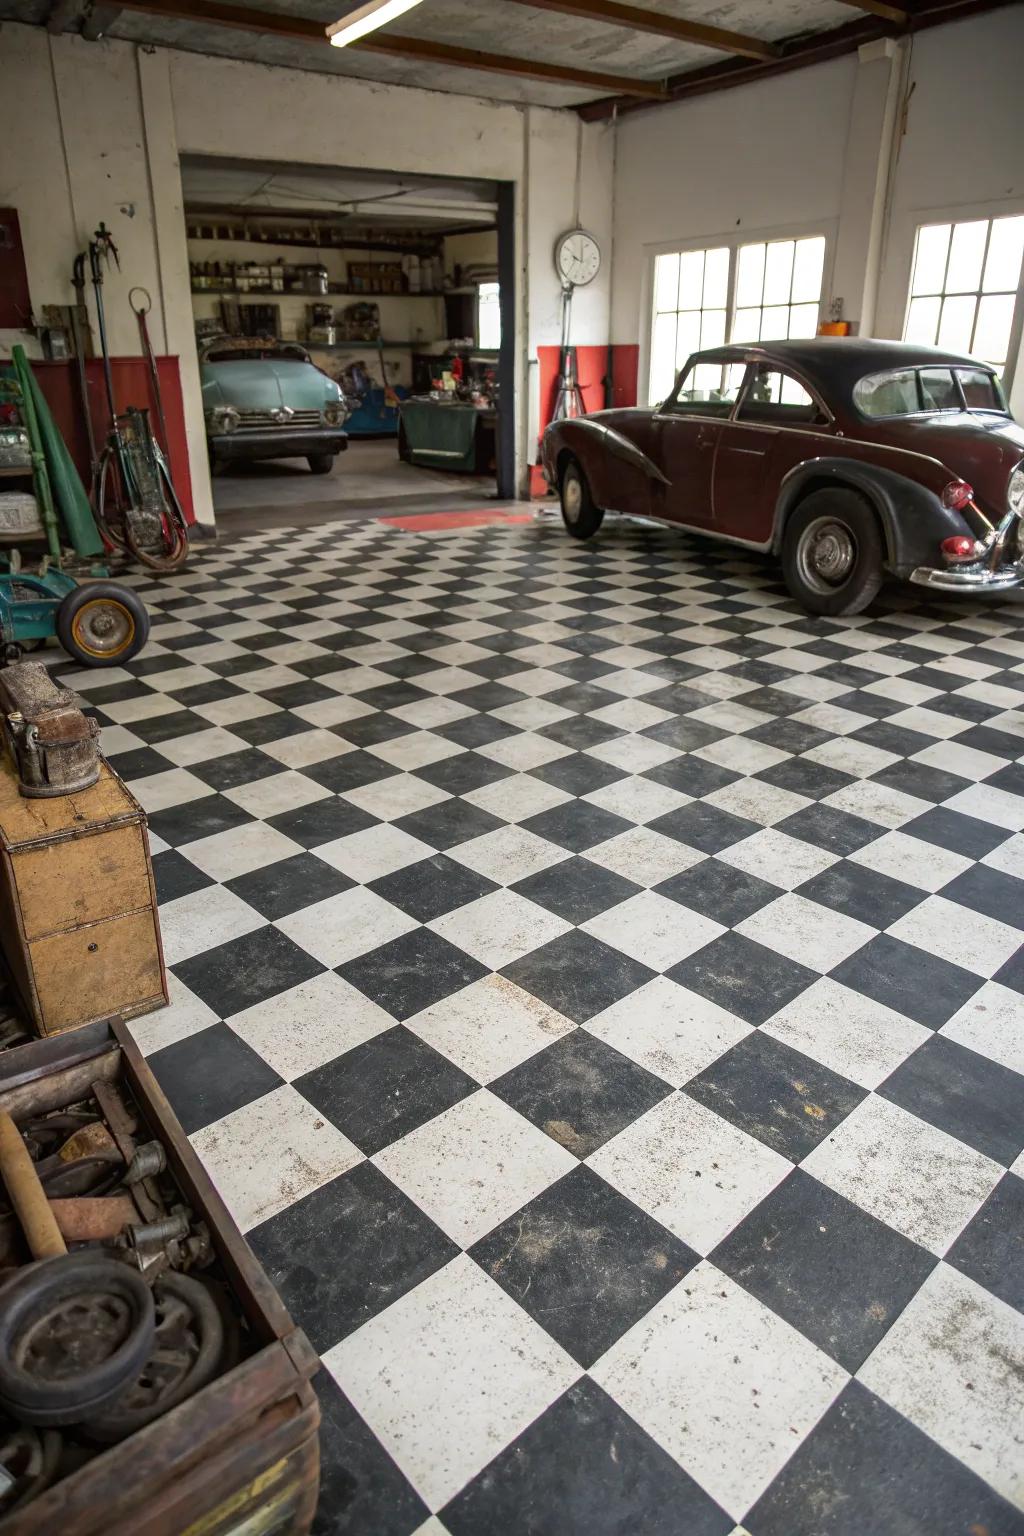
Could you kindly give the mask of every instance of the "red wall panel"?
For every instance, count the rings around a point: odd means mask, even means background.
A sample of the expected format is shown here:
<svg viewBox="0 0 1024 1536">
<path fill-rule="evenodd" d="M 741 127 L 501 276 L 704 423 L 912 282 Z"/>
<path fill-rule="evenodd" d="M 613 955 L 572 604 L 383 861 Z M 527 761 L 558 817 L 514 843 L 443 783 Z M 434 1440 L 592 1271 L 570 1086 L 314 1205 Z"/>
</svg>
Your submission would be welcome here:
<svg viewBox="0 0 1024 1536">
<path fill-rule="evenodd" d="M 576 346 L 577 376 L 587 415 L 605 408 L 605 379 L 608 369 L 608 348 L 603 345 Z M 635 405 L 637 401 L 639 346 L 635 344 L 619 344 L 612 347 L 612 404 L 616 409 Z M 540 436 L 553 416 L 557 395 L 560 349 L 557 345 L 538 347 L 539 429 Z M 543 496 L 548 491 L 540 470 L 535 464 L 531 467 L 530 492 L 531 496 Z"/>
</svg>

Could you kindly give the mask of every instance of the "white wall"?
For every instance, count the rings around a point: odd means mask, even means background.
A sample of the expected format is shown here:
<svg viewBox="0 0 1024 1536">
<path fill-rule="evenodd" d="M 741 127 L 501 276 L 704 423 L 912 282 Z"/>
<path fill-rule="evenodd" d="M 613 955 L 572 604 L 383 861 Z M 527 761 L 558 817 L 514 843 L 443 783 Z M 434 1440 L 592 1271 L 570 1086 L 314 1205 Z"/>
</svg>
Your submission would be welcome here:
<svg viewBox="0 0 1024 1536">
<path fill-rule="evenodd" d="M 1024 110 L 1021 105 L 1020 65 L 1024 54 L 1024 6 L 1011 6 L 973 19 L 931 29 L 891 48 L 872 45 L 856 55 L 774 79 L 623 118 L 619 124 L 615 195 L 612 337 L 617 342 L 641 341 L 641 392 L 645 388 L 650 319 L 649 279 L 655 252 L 718 238 L 753 238 L 819 229 L 830 238 L 822 303 L 843 296 L 845 317 L 858 323 L 864 334 L 901 335 L 916 227 L 930 217 L 1024 212 Z M 1014 401 L 1024 412 L 1024 362 L 1017 366 Z"/>
<path fill-rule="evenodd" d="M 577 120 L 572 114 L 135 46 L 114 41 L 88 43 L 73 35 L 50 36 L 44 29 L 4 23 L 0 51 L 0 97 L 27 137 L 6 134 L 0 142 L 0 203 L 18 207 L 24 237 L 33 307 L 71 302 L 70 261 L 104 218 L 122 251 L 122 275 L 112 273 L 105 291 L 113 351 L 137 352 L 136 324 L 126 301 L 130 286 L 142 283 L 155 299 L 150 323 L 155 343 L 180 356 L 197 514 L 209 522 L 212 514 L 192 328 L 192 311 L 178 155 L 203 154 L 505 180 L 515 183 L 517 216 L 517 466 L 522 483 L 534 408 L 523 392 L 537 393 L 528 360 L 542 341 L 557 340 L 557 282 L 550 259 L 555 235 L 569 225 L 576 202 Z M 611 189 L 607 128 L 583 128 L 579 215 L 595 231 L 607 226 Z M 608 288 L 606 275 L 580 304 L 577 341 L 607 338 Z M 538 243 L 525 236 L 531 215 Z"/>
</svg>

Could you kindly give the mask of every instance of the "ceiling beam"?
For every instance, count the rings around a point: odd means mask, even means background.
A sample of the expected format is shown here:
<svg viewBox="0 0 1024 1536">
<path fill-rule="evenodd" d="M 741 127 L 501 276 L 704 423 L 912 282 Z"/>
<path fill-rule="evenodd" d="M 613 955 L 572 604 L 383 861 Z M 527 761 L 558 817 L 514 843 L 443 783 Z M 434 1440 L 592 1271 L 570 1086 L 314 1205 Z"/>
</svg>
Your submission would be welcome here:
<svg viewBox="0 0 1024 1536">
<path fill-rule="evenodd" d="M 69 24 L 77 19 L 84 7 L 84 0 L 54 0 L 46 20 L 46 26 L 48 31 L 53 34 L 59 34 L 66 30 Z"/>
<path fill-rule="evenodd" d="M 866 15 L 828 31 L 799 35 L 781 42 L 779 57 L 769 61 L 738 60 L 726 61 L 677 74 L 666 81 L 666 104 L 762 80 L 854 53 L 861 45 L 893 36 L 892 24 L 870 15 Z M 1015 4 L 1020 0 L 915 0 L 915 10 L 907 16 L 907 29 L 911 34 Z M 586 102 L 575 109 L 584 121 L 598 121 L 644 109 L 650 105 L 623 97 Z"/>
<path fill-rule="evenodd" d="M 908 18 L 908 13 L 906 9 L 888 3 L 884 0 L 839 0 L 839 3 L 848 5 L 900 26 L 906 25 Z"/>
<path fill-rule="evenodd" d="M 88 7 L 82 26 L 82 37 L 90 41 L 97 41 L 105 35 L 116 21 L 124 7 L 120 5 L 97 3 L 93 3 Z"/>
<path fill-rule="evenodd" d="M 775 57 L 780 50 L 770 41 L 695 22 L 614 0 L 515 0 L 516 3 L 585 20 L 609 24 L 703 46 L 736 55 L 762 59 Z M 884 11 L 892 8 L 881 5 Z"/>
<path fill-rule="evenodd" d="M 377 32 L 348 45 L 355 50 L 534 80 L 655 101 L 665 98 L 665 87 L 660 81 L 608 74 L 570 66 L 457 47 L 422 39 Z M 329 46 L 323 21 L 225 3 L 216 0 L 125 0 L 120 9 L 198 24 L 230 27 L 276 38 Z"/>
</svg>

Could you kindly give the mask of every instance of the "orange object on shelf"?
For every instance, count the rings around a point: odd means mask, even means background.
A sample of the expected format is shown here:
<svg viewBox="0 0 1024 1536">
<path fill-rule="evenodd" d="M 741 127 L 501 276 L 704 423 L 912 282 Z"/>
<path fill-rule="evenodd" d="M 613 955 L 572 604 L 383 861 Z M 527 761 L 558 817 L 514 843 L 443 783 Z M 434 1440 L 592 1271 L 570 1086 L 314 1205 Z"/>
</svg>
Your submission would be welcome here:
<svg viewBox="0 0 1024 1536">
<path fill-rule="evenodd" d="M 819 323 L 817 335 L 822 336 L 845 336 L 851 334 L 851 322 L 839 320 Z"/>
</svg>

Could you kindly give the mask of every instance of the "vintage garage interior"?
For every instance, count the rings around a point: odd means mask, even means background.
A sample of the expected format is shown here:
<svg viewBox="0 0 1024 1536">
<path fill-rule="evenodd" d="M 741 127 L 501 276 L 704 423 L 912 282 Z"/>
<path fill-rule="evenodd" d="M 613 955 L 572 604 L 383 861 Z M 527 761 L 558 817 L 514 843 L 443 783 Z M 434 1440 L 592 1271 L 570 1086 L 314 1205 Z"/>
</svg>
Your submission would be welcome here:
<svg viewBox="0 0 1024 1536">
<path fill-rule="evenodd" d="M 1024 1531 L 1024 518 L 1024 6 L 981 0 L 0 0 L 0 1005 L 0 1536 L 1021 1536 Z"/>
</svg>

